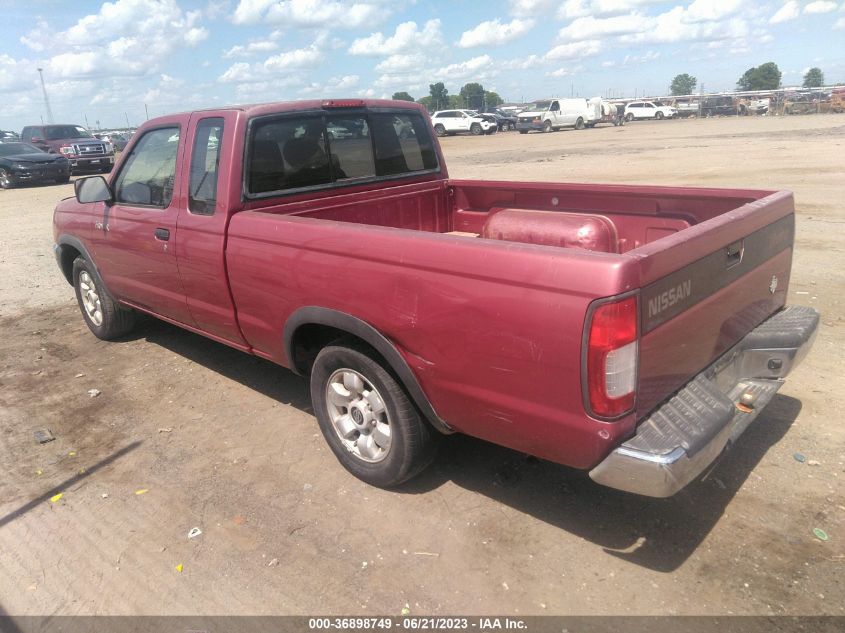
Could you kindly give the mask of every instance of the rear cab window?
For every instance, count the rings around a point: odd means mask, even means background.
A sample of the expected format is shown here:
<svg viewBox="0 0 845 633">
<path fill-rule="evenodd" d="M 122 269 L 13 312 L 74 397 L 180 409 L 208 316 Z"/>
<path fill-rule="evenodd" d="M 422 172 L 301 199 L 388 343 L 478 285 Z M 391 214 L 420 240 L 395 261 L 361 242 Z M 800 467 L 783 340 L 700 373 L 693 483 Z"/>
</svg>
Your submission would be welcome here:
<svg viewBox="0 0 845 633">
<path fill-rule="evenodd" d="M 415 111 L 388 111 L 355 109 L 338 111 L 306 112 L 263 116 L 252 121 L 249 127 L 244 187 L 246 198 L 259 198 L 312 188 L 336 187 L 439 170 L 435 148 L 422 114 Z"/>
</svg>

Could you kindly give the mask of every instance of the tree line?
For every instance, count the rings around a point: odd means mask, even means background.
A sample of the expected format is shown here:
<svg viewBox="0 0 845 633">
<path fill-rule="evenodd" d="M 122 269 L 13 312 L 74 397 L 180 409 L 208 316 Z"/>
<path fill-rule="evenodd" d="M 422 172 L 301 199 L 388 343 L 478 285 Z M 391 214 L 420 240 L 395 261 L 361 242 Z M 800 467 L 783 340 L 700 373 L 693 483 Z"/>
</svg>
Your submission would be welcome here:
<svg viewBox="0 0 845 633">
<path fill-rule="evenodd" d="M 744 91 L 773 90 L 781 87 L 782 74 L 775 62 L 768 62 L 756 67 L 749 68 L 739 79 L 736 84 L 736 89 Z M 694 93 L 697 83 L 696 77 L 684 73 L 676 76 L 669 86 L 670 94 L 674 96 L 681 95 L 689 95 Z M 824 86 L 824 75 L 820 68 L 814 67 L 807 70 L 803 77 L 803 88 L 815 88 Z"/>
<path fill-rule="evenodd" d="M 396 100 L 402 100 L 420 103 L 430 112 L 447 109 L 460 109 L 483 110 L 495 107 L 505 102 L 496 92 L 485 90 L 482 84 L 474 82 L 465 84 L 460 90 L 458 94 L 450 94 L 443 82 L 437 82 L 429 85 L 430 94 L 415 100 L 408 92 L 403 91 L 394 93 L 392 98 Z"/>
</svg>

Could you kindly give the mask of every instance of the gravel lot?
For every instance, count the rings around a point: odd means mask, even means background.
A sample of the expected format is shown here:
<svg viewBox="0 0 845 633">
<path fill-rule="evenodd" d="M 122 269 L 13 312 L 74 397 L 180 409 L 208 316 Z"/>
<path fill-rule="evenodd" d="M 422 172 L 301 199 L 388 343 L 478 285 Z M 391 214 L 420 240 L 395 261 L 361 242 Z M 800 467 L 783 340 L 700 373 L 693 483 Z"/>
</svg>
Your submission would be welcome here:
<svg viewBox="0 0 845 633">
<path fill-rule="evenodd" d="M 823 322 L 813 351 L 754 425 L 708 479 L 667 500 L 649 500 L 601 488 L 579 473 L 465 437 L 450 437 L 433 467 L 399 492 L 368 488 L 341 469 L 319 435 L 303 380 L 285 370 L 154 320 L 145 321 L 127 341 L 103 343 L 90 336 L 52 256 L 51 211 L 57 199 L 73 194 L 70 184 L 0 191 L 0 459 L 5 472 L 0 489 L 0 614 L 399 614 L 406 605 L 412 614 L 845 614 L 845 493 L 845 379 L 844 346 L 845 236 L 845 115 L 648 122 L 550 134 L 445 138 L 442 142 L 452 178 L 678 184 L 792 189 L 799 208 L 790 301 L 820 308 Z M 49 427 L 57 439 L 43 446 L 34 442 L 33 430 Z M 830 535 L 826 543 L 813 536 L 814 527 Z M 188 540 L 194 526 L 203 534 Z"/>
</svg>

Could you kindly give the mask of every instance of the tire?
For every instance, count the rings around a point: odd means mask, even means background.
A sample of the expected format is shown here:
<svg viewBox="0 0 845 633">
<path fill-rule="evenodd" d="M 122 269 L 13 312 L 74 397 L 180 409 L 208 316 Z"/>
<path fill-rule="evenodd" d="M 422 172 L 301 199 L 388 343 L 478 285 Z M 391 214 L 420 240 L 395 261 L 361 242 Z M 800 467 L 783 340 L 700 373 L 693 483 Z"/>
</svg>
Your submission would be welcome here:
<svg viewBox="0 0 845 633">
<path fill-rule="evenodd" d="M 543 132 L 546 133 L 550 133 L 554 131 L 554 129 L 550 120 L 546 120 L 543 127 Z"/>
<path fill-rule="evenodd" d="M 528 132 L 528 130 L 519 130 L 519 133 L 522 134 L 527 134 Z"/>
<path fill-rule="evenodd" d="M 96 337 L 103 340 L 112 340 L 128 333 L 133 328 L 135 321 L 135 315 L 134 311 L 119 306 L 108 293 L 94 267 L 88 260 L 81 256 L 74 259 L 72 277 L 77 300 L 87 326 Z"/>
<path fill-rule="evenodd" d="M 9 189 L 14 188 L 15 184 L 8 171 L 4 168 L 0 168 L 0 189 Z"/>
<path fill-rule="evenodd" d="M 470 128 L 470 133 L 477 136 L 482 134 L 482 130 L 481 125 L 477 123 L 473 123 Z"/>
<path fill-rule="evenodd" d="M 334 345 L 323 348 L 315 359 L 311 372 L 310 389 L 312 404 L 322 433 L 339 462 L 352 474 L 366 483 L 381 488 L 396 487 L 420 472 L 433 461 L 440 436 L 421 416 L 403 389 L 390 373 L 374 359 L 369 349 L 352 342 L 348 346 Z"/>
<path fill-rule="evenodd" d="M 583 130 L 585 126 L 584 121 L 582 117 L 579 117 L 576 121 L 575 125 L 575 129 L 578 130 Z"/>
<path fill-rule="evenodd" d="M 434 126 L 434 129 L 435 133 L 438 137 L 442 137 L 446 135 L 446 131 L 444 126 L 442 124 L 438 124 Z"/>
<path fill-rule="evenodd" d="M 658 111 L 655 115 L 655 119 L 657 120 L 661 120 L 664 118 L 664 114 L 660 111 Z"/>
<path fill-rule="evenodd" d="M 630 113 L 630 112 L 624 116 L 625 120 L 625 121 L 629 122 L 633 121 L 634 117 L 633 113 Z"/>
</svg>

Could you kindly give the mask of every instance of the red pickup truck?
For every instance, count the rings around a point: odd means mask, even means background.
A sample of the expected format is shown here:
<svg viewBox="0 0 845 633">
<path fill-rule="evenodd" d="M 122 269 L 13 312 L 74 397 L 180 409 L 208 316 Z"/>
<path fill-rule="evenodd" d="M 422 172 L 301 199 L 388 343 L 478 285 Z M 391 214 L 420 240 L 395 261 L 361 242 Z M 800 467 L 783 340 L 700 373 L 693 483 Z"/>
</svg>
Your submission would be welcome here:
<svg viewBox="0 0 845 633">
<path fill-rule="evenodd" d="M 133 138 L 111 176 L 76 180 L 76 197 L 60 202 L 54 213 L 55 252 L 60 269 L 74 288 L 86 323 L 95 336 L 106 340 L 126 334 L 139 310 L 308 376 L 314 410 L 324 437 L 344 467 L 373 486 L 396 486 L 427 466 L 441 434 L 461 432 L 583 470 L 602 484 L 644 495 L 669 497 L 703 472 L 759 414 L 812 344 L 820 316 L 809 307 L 785 307 L 794 235 L 794 202 L 790 192 L 450 180 L 429 119 L 418 105 L 394 101 L 329 100 L 238 107 L 166 116 L 146 122 Z"/>
</svg>

